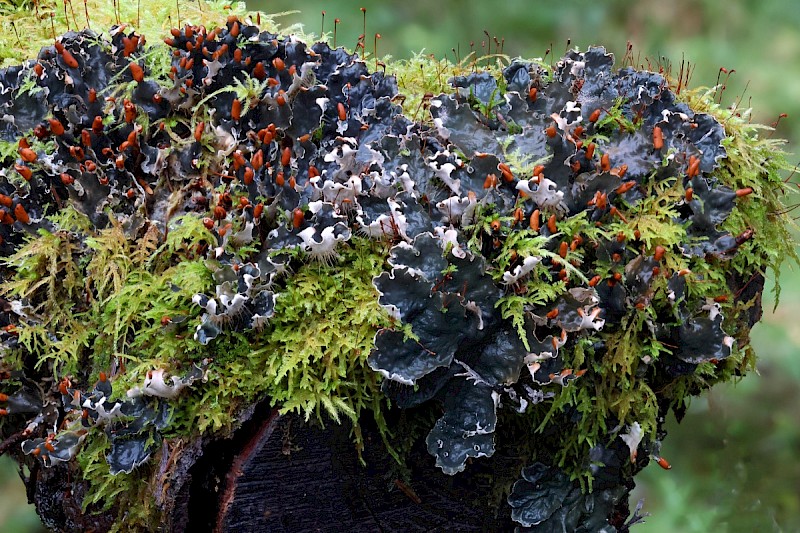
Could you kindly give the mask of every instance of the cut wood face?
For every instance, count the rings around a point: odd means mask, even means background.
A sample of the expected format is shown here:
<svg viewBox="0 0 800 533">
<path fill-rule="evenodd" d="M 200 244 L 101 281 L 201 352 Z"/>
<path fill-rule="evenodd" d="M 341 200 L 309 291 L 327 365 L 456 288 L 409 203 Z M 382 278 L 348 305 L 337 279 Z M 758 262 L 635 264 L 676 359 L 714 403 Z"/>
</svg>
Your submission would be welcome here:
<svg viewBox="0 0 800 533">
<path fill-rule="evenodd" d="M 416 448 L 407 465 L 411 478 L 401 479 L 396 463 L 373 446 L 365 450 L 366 469 L 361 463 L 351 444 L 347 426 L 328 425 L 324 429 L 303 423 L 298 417 L 290 416 L 270 419 L 267 430 L 259 432 L 234 460 L 238 468 L 228 478 L 216 524 L 216 532 L 248 531 L 282 531 L 329 530 L 332 525 L 345 531 L 407 531 L 422 524 L 427 528 L 454 528 L 460 531 L 506 530 L 514 527 L 508 517 L 493 518 L 492 506 L 500 504 L 475 493 L 475 484 L 479 478 L 468 472 L 456 477 L 431 472 L 429 457 L 423 448 Z M 493 466 L 501 475 L 505 458 L 480 471 L 488 473 Z M 380 437 L 374 428 L 365 427 L 367 440 Z"/>
</svg>

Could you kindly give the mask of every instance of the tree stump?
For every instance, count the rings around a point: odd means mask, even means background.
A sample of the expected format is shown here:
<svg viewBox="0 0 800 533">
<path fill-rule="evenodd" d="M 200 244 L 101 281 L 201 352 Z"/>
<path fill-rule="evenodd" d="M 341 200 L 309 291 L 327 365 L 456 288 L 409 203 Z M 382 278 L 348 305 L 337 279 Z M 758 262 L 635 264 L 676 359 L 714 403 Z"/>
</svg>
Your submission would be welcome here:
<svg viewBox="0 0 800 533">
<path fill-rule="evenodd" d="M 243 415 L 251 417 L 230 438 L 217 440 L 202 438 L 183 444 L 165 440 L 160 456 L 152 458 L 158 470 L 149 487 L 162 513 L 161 529 L 170 531 L 263 532 L 336 531 L 506 531 L 514 529 L 508 508 L 503 505 L 503 491 L 492 480 L 517 477 L 518 459 L 500 450 L 492 457 L 475 461 L 465 472 L 449 477 L 439 470 L 421 442 L 416 444 L 406 458 L 406 481 L 400 480 L 399 465 L 387 454 L 376 427 L 369 423 L 361 427 L 366 445 L 361 459 L 354 445 L 349 424 L 306 422 L 298 415 L 280 415 L 264 401 Z M 61 464 L 47 469 L 23 456 L 16 457 L 30 465 L 31 475 L 25 480 L 29 496 L 47 527 L 61 531 L 106 531 L 114 524 L 115 510 L 97 514 L 80 512 L 86 488 L 79 473 Z"/>
</svg>

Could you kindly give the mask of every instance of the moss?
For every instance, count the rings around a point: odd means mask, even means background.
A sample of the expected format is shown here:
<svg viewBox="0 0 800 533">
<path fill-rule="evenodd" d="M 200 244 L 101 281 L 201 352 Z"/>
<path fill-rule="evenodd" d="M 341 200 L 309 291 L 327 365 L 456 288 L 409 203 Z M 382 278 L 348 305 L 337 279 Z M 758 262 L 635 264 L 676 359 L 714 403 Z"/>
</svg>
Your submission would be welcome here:
<svg viewBox="0 0 800 533">
<path fill-rule="evenodd" d="M 636 372 L 644 355 L 656 356 L 660 348 L 655 340 L 643 335 L 646 317 L 644 312 L 637 312 L 627 318 L 616 332 L 603 336 L 606 344 L 605 354 L 600 358 L 596 357 L 592 339 L 584 339 L 563 355 L 565 364 L 572 368 L 589 368 L 589 374 L 558 391 L 552 403 L 534 413 L 534 419 L 544 411 L 544 416 L 538 422 L 536 433 L 548 431 L 552 427 L 556 426 L 563 430 L 554 461 L 574 477 L 590 483 L 592 477 L 585 469 L 585 459 L 593 446 L 608 443 L 608 434 L 613 434 L 623 426 L 638 421 L 644 432 L 654 438 L 658 425 L 659 409 L 654 392 Z M 575 423 L 554 423 L 566 415 Z M 617 428 L 609 426 L 610 421 L 617 421 Z"/>
<path fill-rule="evenodd" d="M 212 284 L 211 272 L 203 261 L 189 259 L 187 255 L 194 245 L 210 239 L 210 234 L 191 218 L 174 220 L 168 238 L 159 246 L 162 236 L 154 229 L 135 242 L 127 237 L 118 223 L 98 232 L 91 232 L 87 219 L 72 209 L 67 209 L 51 219 L 58 230 L 51 233 L 43 230 L 5 262 L 17 272 L 14 279 L 3 287 L 4 296 L 24 297 L 31 303 L 34 313 L 29 322 L 18 325 L 20 344 L 37 359 L 37 367 L 50 369 L 55 382 L 67 376 L 83 386 L 97 380 L 98 373 L 116 365 L 128 369 L 114 382 L 114 397 L 124 397 L 127 389 L 141 381 L 146 372 L 154 368 L 187 365 L 203 353 L 193 337 L 163 327 L 162 316 L 198 315 L 191 302 L 193 294 L 209 290 Z M 148 505 L 146 480 L 141 476 L 147 471 L 111 476 L 105 456 L 109 444 L 102 429 L 89 433 L 78 462 L 91 490 L 84 501 L 84 508 L 105 510 L 118 501 L 129 502 L 119 508 L 126 513 L 125 523 L 140 523 L 155 507 Z M 88 254 L 88 261 L 81 261 L 79 251 Z"/>
<path fill-rule="evenodd" d="M 589 140 L 594 141 L 607 138 L 606 134 L 610 133 L 616 130 L 625 131 L 632 133 L 637 130 L 637 125 L 629 118 L 624 113 L 624 104 L 626 103 L 623 98 L 618 98 L 611 108 L 602 111 L 606 111 L 596 123 L 596 135 L 588 137 Z"/>
<path fill-rule="evenodd" d="M 739 201 L 736 209 L 726 221 L 722 228 L 737 236 L 748 229 L 757 228 L 752 238 L 740 245 L 732 261 L 733 268 L 739 273 L 772 270 L 775 279 L 776 307 L 779 299 L 780 289 L 779 278 L 781 265 L 787 260 L 797 264 L 799 260 L 789 228 L 793 225 L 783 201 L 790 188 L 782 175 L 793 167 L 787 162 L 786 153 L 781 149 L 787 141 L 762 135 L 773 128 L 750 122 L 750 109 L 743 109 L 736 105 L 726 108 L 712 98 L 713 89 L 700 88 L 683 92 L 679 95 L 696 111 L 709 113 L 725 126 L 726 139 L 722 142 L 728 154 L 715 174 L 720 181 L 735 190 L 752 188 L 752 196 Z"/>
<path fill-rule="evenodd" d="M 245 16 L 249 14 L 259 18 L 262 28 L 274 31 L 278 28 L 275 18 L 281 15 L 269 15 L 248 10 L 244 2 L 178 0 L 171 2 L 112 2 L 104 0 L 73 1 L 70 11 L 65 14 L 64 4 L 51 1 L 1 3 L 0 8 L 3 30 L 0 34 L 0 68 L 17 64 L 37 56 L 41 48 L 52 44 L 54 36 L 70 30 L 80 30 L 86 28 L 106 30 L 115 24 L 122 23 L 133 27 L 153 44 L 161 41 L 169 28 L 189 23 L 213 28 L 221 24 L 227 15 Z M 300 31 L 300 27 L 292 27 L 295 33 Z"/>
<path fill-rule="evenodd" d="M 113 382 L 113 398 L 121 398 L 153 368 L 185 369 L 208 353 L 191 335 L 199 310 L 192 303 L 192 295 L 213 289 L 210 265 L 187 257 L 197 245 L 210 241 L 210 235 L 199 220 L 188 216 L 173 221 L 166 239 L 156 230 L 133 242 L 117 224 L 79 239 L 76 231 L 87 232 L 85 218 L 70 209 L 58 217 L 59 231 L 43 232 L 6 261 L 18 274 L 3 290 L 6 296 L 27 298 L 42 321 L 19 324 L 20 343 L 38 360 L 38 366 L 50 368 L 56 381 L 68 377 L 87 383 L 115 363 L 126 368 Z M 283 411 L 339 421 L 343 415 L 355 425 L 354 439 L 359 450 L 364 446 L 357 425 L 366 410 L 372 413 L 381 431 L 389 437 L 382 410 L 387 406 L 380 391 L 379 376 L 365 364 L 376 331 L 389 323 L 371 281 L 382 269 L 387 251 L 383 244 L 355 237 L 337 265 L 306 264 L 287 279 L 270 326 L 253 336 L 234 333 L 224 335 L 210 347 L 216 358 L 207 384 L 174 402 L 174 412 L 165 436 L 185 437 L 196 433 L 229 432 L 237 427 L 236 414 L 241 407 L 267 395 Z M 137 502 L 134 490 L 149 469 L 111 477 L 104 456 L 108 446 L 102 431 L 92 431 L 79 461 L 91 489 L 84 506 L 123 499 Z M 182 324 L 165 326 L 161 319 L 183 317 L 190 319 Z M 82 246 L 91 259 L 80 265 L 77 249 Z M 46 332 L 59 331 L 55 337 Z"/>
<path fill-rule="evenodd" d="M 727 136 L 724 142 L 728 155 L 712 176 L 734 190 L 752 188 L 754 201 L 744 197 L 721 228 L 737 236 L 752 228 L 759 228 L 750 239 L 743 242 L 730 260 L 690 257 L 677 252 L 687 240 L 686 224 L 680 224 L 676 205 L 686 192 L 679 178 L 645 180 L 646 196 L 624 212 L 624 219 L 599 228 L 582 214 L 559 222 L 556 241 L 578 235 L 591 241 L 623 235 L 626 240 L 638 242 L 642 253 L 653 254 L 658 245 L 675 252 L 666 254 L 663 265 L 668 273 L 688 269 L 686 298 L 695 303 L 716 299 L 725 318 L 724 326 L 737 340 L 731 356 L 718 364 L 703 363 L 692 373 L 669 380 L 657 391 L 652 390 L 641 371 L 643 358 L 655 363 L 661 355 L 669 353 L 671 348 L 657 339 L 649 324 L 671 320 L 659 310 L 666 309 L 666 277 L 656 282 L 651 307 L 629 313 L 617 327 L 562 349 L 565 368 L 588 368 L 589 374 L 567 386 L 550 388 L 556 394 L 551 404 L 533 410 L 539 440 L 553 425 L 562 428 L 554 461 L 588 486 L 592 485 L 584 462 L 591 447 L 607 442 L 614 429 L 608 425 L 611 420 L 620 428 L 638 421 L 647 437 L 655 440 L 660 429 L 659 419 L 664 414 L 656 399 L 662 397 L 677 410 L 686 406 L 691 398 L 719 382 L 740 378 L 753 367 L 755 355 L 749 343 L 749 328 L 742 323 L 745 312 L 757 301 L 743 301 L 729 289 L 731 270 L 739 275 L 765 274 L 769 268 L 777 280 L 783 260 L 797 260 L 782 199 L 786 188 L 780 173 L 788 168 L 779 147 L 783 142 L 757 136 L 763 128 L 714 103 L 704 88 L 681 93 L 693 110 L 710 113 L 724 124 Z M 548 272 L 540 271 L 527 286 L 528 291 L 522 295 L 511 292 L 498 301 L 504 317 L 512 320 L 523 339 L 525 310 L 553 302 L 565 289 L 562 283 L 550 284 Z M 553 256 L 546 248 L 547 240 L 533 232 L 510 232 L 493 264 L 496 278 L 509 267 L 511 254 Z M 604 127 L 636 130 L 636 125 L 621 116 L 622 102 L 618 102 L 598 124 L 601 136 Z M 482 217 L 473 229 L 472 249 L 480 249 L 479 234 L 490 234 L 489 222 L 497 218 L 492 214 Z M 594 272 L 607 279 L 618 267 L 598 260 Z M 602 339 L 605 346 L 602 357 L 597 357 L 592 343 Z M 565 258 L 580 264 L 584 258 L 576 253 Z M 529 450 L 530 460 L 538 460 L 536 450 Z M 512 223 L 511 219 L 499 219 L 506 225 Z"/>
<path fill-rule="evenodd" d="M 183 370 L 211 355 L 208 380 L 171 402 L 173 412 L 163 437 L 176 440 L 211 433 L 224 436 L 237 428 L 240 409 L 266 396 L 282 410 L 321 420 L 352 421 L 357 449 L 364 447 L 358 424 L 369 411 L 396 459 L 408 450 L 430 421 L 401 422 L 394 442 L 384 416 L 389 404 L 380 390 L 380 376 L 366 365 L 376 332 L 392 323 L 379 303 L 372 279 L 386 269 L 387 243 L 352 237 L 333 265 L 306 262 L 299 249 L 281 251 L 297 269 L 280 280 L 274 315 L 263 329 L 249 335 L 226 330 L 206 348 L 192 337 L 202 311 L 191 299 L 214 291 L 215 260 L 197 259 L 197 249 L 218 243 L 199 217 L 189 215 L 172 219 L 166 232 L 149 223 L 134 237 L 112 217 L 110 227 L 98 231 L 79 211 L 68 207 L 49 217 L 54 227 L 30 237 L 2 266 L 14 275 L 4 281 L 0 295 L 29 302 L 32 312 L 17 328 L 21 349 L 4 357 L 7 366 L 22 369 L 24 352 L 36 358 L 36 368 L 57 382 L 66 376 L 84 388 L 113 366 L 121 369 L 113 384 L 113 398 L 122 398 L 153 369 Z M 754 356 L 742 316 L 756 301 L 742 301 L 730 288 L 730 271 L 742 276 L 773 271 L 777 279 L 783 259 L 796 259 L 782 198 L 785 188 L 780 173 L 787 166 L 777 141 L 758 137 L 762 128 L 715 103 L 707 90 L 682 91 L 680 95 L 694 110 L 712 114 L 725 126 L 727 155 L 713 177 L 734 190 L 752 188 L 752 197 L 740 199 L 722 229 L 737 236 L 757 227 L 752 238 L 742 241 L 733 259 L 688 257 L 678 252 L 689 236 L 675 206 L 686 193 L 680 176 L 644 180 L 645 198 L 623 209 L 625 216 L 601 227 L 583 213 L 558 222 L 557 231 L 545 237 L 534 230 L 510 231 L 514 217 L 498 215 L 494 206 L 480 206 L 474 224 L 464 229 L 470 249 L 479 253 L 488 235 L 503 241 L 491 257 L 489 273 L 497 284 L 518 256 L 559 260 L 571 279 L 585 283 L 589 273 L 582 266 L 591 259 L 593 274 L 608 278 L 621 266 L 591 257 L 583 247 L 557 254 L 554 246 L 579 236 L 589 243 L 609 241 L 620 235 L 644 254 L 653 255 L 659 245 L 670 251 L 663 260 L 668 273 L 688 269 L 686 298 L 694 304 L 721 297 L 726 329 L 738 342 L 730 357 L 720 364 L 704 363 L 689 375 L 672 378 L 658 375 L 662 387 L 654 391 L 643 375 L 649 371 L 642 359 L 656 362 L 671 350 L 654 330 L 653 323 L 680 323 L 669 311 L 666 276 L 654 282 L 650 307 L 630 310 L 616 327 L 580 336 L 560 353 L 566 368 L 587 370 L 585 376 L 566 385 L 545 386 L 555 397 L 532 408 L 518 431 L 530 436 L 529 458 L 557 464 L 586 485 L 592 481 L 584 466 L 590 448 L 615 438 L 620 428 L 638 421 L 648 438 L 657 439 L 662 412 L 657 397 L 677 408 L 714 383 L 738 378 L 754 366 Z M 120 524 L 149 525 L 157 511 L 147 490 L 152 464 L 130 474 L 111 475 L 105 457 L 110 445 L 105 433 L 95 428 L 87 438 L 77 460 L 90 489 L 84 502 L 85 510 L 105 510 L 119 502 Z M 456 65 L 421 53 L 409 61 L 388 62 L 387 70 L 397 76 L 404 113 L 415 121 L 430 121 L 426 106 L 433 94 L 453 92 L 447 80 L 480 68 L 473 55 Z M 550 306 L 569 289 L 565 280 L 553 281 L 550 265 L 539 264 L 520 290 L 510 290 L 496 302 L 503 318 L 511 321 L 528 349 L 526 326 L 530 310 Z M 10 64 L 32 55 L 53 36 L 12 8 L 8 19 L 30 38 L 19 48 L 6 31 L 0 39 L 0 51 L 15 49 L 5 56 Z M 181 2 L 181 20 L 215 26 L 226 13 L 244 14 L 243 4 Z M 210 121 L 209 95 L 188 116 L 168 117 L 161 125 L 176 145 L 192 143 L 177 131 L 193 131 L 200 121 Z M 140 30 L 156 43 L 177 15 L 171 6 L 143 9 Z M 617 101 L 598 122 L 592 141 L 620 128 L 632 132 L 640 126 L 623 115 L 625 101 Z M 144 59 L 157 81 L 169 86 L 169 50 L 159 45 L 149 48 Z M 217 92 L 234 92 L 246 110 L 267 83 L 249 77 Z M 521 152 L 504 153 L 514 175 L 526 176 L 540 163 Z M 116 17 L 107 2 L 89 2 L 92 27 L 108 27 Z M 210 136 L 202 137 L 203 172 L 213 172 L 217 148 Z M 242 262 L 256 259 L 257 246 L 225 249 Z M 480 60 L 500 82 L 505 57 Z M 57 33 L 68 26 L 60 10 L 39 5 L 44 14 L 52 10 Z M 17 143 L 0 142 L 1 160 L 15 159 Z M 278 30 L 272 18 L 261 15 L 262 28 Z M 130 22 L 135 15 L 127 5 L 119 17 Z M 52 154 L 54 144 L 33 147 Z M 24 183 L 12 174 L 8 180 L 22 188 Z M 511 136 L 499 140 L 506 152 Z M 491 227 L 496 219 L 502 224 L 499 232 Z M 134 86 L 120 85 L 120 95 Z M 491 116 L 492 104 L 480 110 Z"/>
<path fill-rule="evenodd" d="M 158 512 L 151 489 L 151 477 L 158 471 L 151 465 L 132 473 L 111 474 L 105 457 L 110 449 L 110 442 L 103 432 L 93 432 L 84 442 L 82 451 L 78 456 L 78 464 L 87 483 L 87 491 L 82 503 L 82 512 L 100 513 L 107 512 L 116 505 L 122 503 L 118 518 L 113 525 L 109 532 L 130 531 L 143 531 L 152 530 L 152 524 L 158 520 Z"/>
<path fill-rule="evenodd" d="M 191 298 L 196 292 L 206 290 L 211 286 L 210 271 L 201 261 L 189 260 L 184 249 L 173 243 L 192 237 L 195 227 L 189 218 L 185 227 L 178 218 L 165 245 L 157 249 L 158 231 L 149 231 L 143 239 L 133 242 L 118 224 L 97 232 L 86 232 L 80 239 L 76 231 L 86 220 L 70 208 L 54 221 L 58 230 L 52 233 L 42 229 L 38 238 L 31 239 L 4 263 L 16 272 L 15 278 L 3 287 L 2 294 L 8 297 L 23 298 L 31 303 L 35 316 L 19 327 L 20 341 L 38 360 L 37 366 L 49 365 L 55 379 L 84 373 L 87 366 L 95 373 L 108 368 L 114 360 L 121 364 L 132 359 L 147 362 L 130 368 L 126 376 L 134 383 L 156 364 L 166 364 L 171 359 L 197 350 L 199 345 L 191 338 L 177 339 L 165 334 L 160 318 L 178 316 L 191 311 Z M 207 230 L 195 243 L 211 240 Z M 88 254 L 88 261 L 81 260 L 80 253 Z M 57 336 L 48 335 L 45 331 L 58 331 Z"/>
<path fill-rule="evenodd" d="M 455 91 L 448 81 L 456 76 L 462 76 L 481 70 L 489 70 L 499 83 L 506 83 L 501 74 L 503 66 L 509 62 L 506 56 L 489 56 L 477 57 L 474 52 L 455 64 L 445 58 L 436 58 L 434 54 L 427 54 L 422 51 L 417 53 L 410 59 L 391 61 L 387 58 L 383 58 L 388 73 L 396 77 L 400 94 L 396 99 L 401 106 L 405 115 L 415 121 L 426 123 L 431 121 L 427 108 L 430 99 L 441 94 L 450 94 Z M 482 110 L 487 117 L 491 114 L 492 104 Z M 500 90 L 496 94 L 503 94 Z"/>
<path fill-rule="evenodd" d="M 232 428 L 237 407 L 266 396 L 285 413 L 296 412 L 308 419 L 313 415 L 321 421 L 325 414 L 338 423 L 343 415 L 357 425 L 364 411 L 371 411 L 383 433 L 387 430 L 382 413 L 386 403 L 380 392 L 378 376 L 367 367 L 366 359 L 378 328 L 388 325 L 388 318 L 377 302 L 377 295 L 370 280 L 381 271 L 386 252 L 381 244 L 354 238 L 353 245 L 343 251 L 341 261 L 335 265 L 305 265 L 289 278 L 277 301 L 275 314 L 268 327 L 254 336 L 232 334 L 215 342 L 211 350 L 218 355 L 210 378 L 214 386 L 194 391 L 175 415 L 174 432 L 179 435 L 196 427 L 201 432 Z M 356 443 L 359 448 L 364 445 L 356 433 Z"/>
</svg>

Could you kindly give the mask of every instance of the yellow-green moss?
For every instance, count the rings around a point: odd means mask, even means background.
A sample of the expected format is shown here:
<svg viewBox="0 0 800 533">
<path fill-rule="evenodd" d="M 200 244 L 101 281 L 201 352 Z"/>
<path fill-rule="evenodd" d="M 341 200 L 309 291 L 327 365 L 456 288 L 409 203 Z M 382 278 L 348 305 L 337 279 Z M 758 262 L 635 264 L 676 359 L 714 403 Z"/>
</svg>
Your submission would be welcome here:
<svg viewBox="0 0 800 533">
<path fill-rule="evenodd" d="M 244 17 L 251 16 L 254 22 L 259 18 L 262 29 L 276 31 L 278 26 L 275 20 L 281 14 L 268 14 L 247 9 L 246 2 L 217 0 L 175 0 L 164 2 L 146 1 L 74 0 L 69 3 L 51 0 L 24 2 L 13 0 L 1 0 L 0 5 L 0 48 L 0 68 L 18 64 L 27 59 L 35 58 L 42 47 L 52 45 L 54 37 L 70 30 L 76 31 L 90 28 L 96 31 L 106 32 L 113 24 L 125 24 L 133 27 L 152 44 L 158 43 L 166 36 L 170 28 L 185 24 L 204 25 L 210 29 L 222 25 L 229 14 Z M 286 28 L 293 33 L 300 33 L 300 26 Z M 65 14 L 65 6 L 69 7 Z"/>
<path fill-rule="evenodd" d="M 336 265 L 306 264 L 286 279 L 277 302 L 275 315 L 266 329 L 251 335 L 226 333 L 206 348 L 192 338 L 200 309 L 191 302 L 193 294 L 213 292 L 213 263 L 191 258 L 192 251 L 202 242 L 211 242 L 211 235 L 195 217 L 173 219 L 166 239 L 156 230 L 133 242 L 117 223 L 95 233 L 89 230 L 84 217 L 69 208 L 56 218 L 57 232 L 42 231 L 5 262 L 18 273 L 3 289 L 4 296 L 35 301 L 30 320 L 18 326 L 20 342 L 38 361 L 37 365 L 51 369 L 55 382 L 65 377 L 92 376 L 92 381 L 115 362 L 126 367 L 113 381 L 113 398 L 125 397 L 126 391 L 142 382 L 147 372 L 155 368 L 181 369 L 208 355 L 214 359 L 207 382 L 170 403 L 175 410 L 164 436 L 187 437 L 209 432 L 229 432 L 237 427 L 236 413 L 243 407 L 267 396 L 284 411 L 323 418 L 323 413 L 339 423 L 343 415 L 353 423 L 357 448 L 363 447 L 358 421 L 369 410 L 383 433 L 389 435 L 382 413 L 386 403 L 380 391 L 380 377 L 365 364 L 377 329 L 388 325 L 387 315 L 378 304 L 372 278 L 381 272 L 388 251 L 385 243 L 353 237 Z M 107 446 L 99 432 L 92 432 L 79 461 L 91 488 L 84 505 L 128 498 L 127 486 L 148 473 L 147 466 L 131 474 L 110 475 L 104 457 Z M 189 317 L 181 326 L 164 325 L 161 318 Z M 78 230 L 87 238 L 81 246 Z M 79 250 L 89 255 L 81 261 Z"/>
</svg>

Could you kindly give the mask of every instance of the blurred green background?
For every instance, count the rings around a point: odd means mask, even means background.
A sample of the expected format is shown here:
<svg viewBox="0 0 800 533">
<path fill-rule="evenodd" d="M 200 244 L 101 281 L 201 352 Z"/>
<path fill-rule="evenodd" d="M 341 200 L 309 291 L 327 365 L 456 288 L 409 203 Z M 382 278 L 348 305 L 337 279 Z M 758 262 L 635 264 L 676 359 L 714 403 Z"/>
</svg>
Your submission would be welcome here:
<svg viewBox="0 0 800 533">
<path fill-rule="evenodd" d="M 620 1 L 542 1 L 466 2 L 454 0 L 407 0 L 392 3 L 373 0 L 304 1 L 288 0 L 250 0 L 249 7 L 273 13 L 302 9 L 300 14 L 288 14 L 278 19 L 285 26 L 302 22 L 307 32 L 320 33 L 321 11 L 326 10 L 325 32 L 332 32 L 334 18 L 342 19 L 337 31 L 338 43 L 353 47 L 362 31 L 362 6 L 367 9 L 367 44 L 371 52 L 374 33 L 381 33 L 378 54 L 407 59 L 422 50 L 437 57 L 465 57 L 472 43 L 479 52 L 488 35 L 504 42 L 504 52 L 510 56 L 541 57 L 552 44 L 557 59 L 569 46 L 603 45 L 621 59 L 629 40 L 640 63 L 665 57 L 677 66 L 683 57 L 694 66 L 690 86 L 714 86 L 720 67 L 735 69 L 722 96 L 723 103 L 732 104 L 747 86 L 743 107 L 753 104 L 753 121 L 771 125 L 780 113 L 788 113 L 774 135 L 788 139 L 787 152 L 800 153 L 800 3 L 781 0 Z M 702 398 L 695 399 L 682 425 L 668 420 L 669 435 L 661 450 L 674 466 L 669 472 L 654 466 L 640 474 L 633 500 L 645 498 L 644 510 L 653 514 L 633 530 L 640 533 L 729 531 L 734 532 L 800 531 L 800 320 L 800 272 L 787 264 L 780 281 L 783 288 L 780 305 L 774 313 L 771 292 L 765 300 L 765 320 L 753 330 L 753 342 L 759 355 L 758 374 L 752 374 L 738 384 L 718 387 Z M 4 457 L 0 463 L 0 532 L 34 531 L 39 527 L 11 462 Z M 787 203 L 799 201 L 795 194 Z"/>
</svg>

